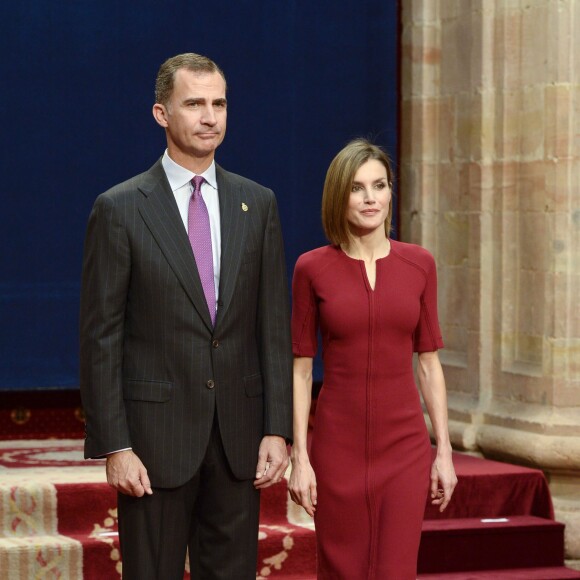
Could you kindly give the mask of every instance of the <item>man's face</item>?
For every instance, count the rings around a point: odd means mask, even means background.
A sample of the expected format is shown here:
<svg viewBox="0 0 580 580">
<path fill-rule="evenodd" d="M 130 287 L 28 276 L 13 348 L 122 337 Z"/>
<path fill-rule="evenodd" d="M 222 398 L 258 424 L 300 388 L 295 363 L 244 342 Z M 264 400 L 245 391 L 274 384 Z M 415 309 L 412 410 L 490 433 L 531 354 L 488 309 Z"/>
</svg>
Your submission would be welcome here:
<svg viewBox="0 0 580 580">
<path fill-rule="evenodd" d="M 227 109 L 225 82 L 219 73 L 195 73 L 185 69 L 180 69 L 175 74 L 173 94 L 166 105 L 155 104 L 154 115 L 158 123 L 166 128 L 169 154 L 177 162 L 185 165 L 184 159 L 193 157 L 197 159 L 213 159 L 214 153 L 223 140 L 226 131 Z"/>
</svg>

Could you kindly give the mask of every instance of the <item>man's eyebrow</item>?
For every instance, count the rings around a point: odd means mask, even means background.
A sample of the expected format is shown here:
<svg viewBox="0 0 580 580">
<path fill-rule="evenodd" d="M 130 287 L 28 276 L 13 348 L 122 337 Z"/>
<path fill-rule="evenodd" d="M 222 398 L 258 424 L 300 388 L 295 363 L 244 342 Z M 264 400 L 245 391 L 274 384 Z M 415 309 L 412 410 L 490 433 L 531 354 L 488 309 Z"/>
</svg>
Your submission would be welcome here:
<svg viewBox="0 0 580 580">
<path fill-rule="evenodd" d="M 218 98 L 213 101 L 214 104 L 219 104 L 219 105 L 223 104 L 227 104 L 227 99 L 225 98 Z"/>
</svg>

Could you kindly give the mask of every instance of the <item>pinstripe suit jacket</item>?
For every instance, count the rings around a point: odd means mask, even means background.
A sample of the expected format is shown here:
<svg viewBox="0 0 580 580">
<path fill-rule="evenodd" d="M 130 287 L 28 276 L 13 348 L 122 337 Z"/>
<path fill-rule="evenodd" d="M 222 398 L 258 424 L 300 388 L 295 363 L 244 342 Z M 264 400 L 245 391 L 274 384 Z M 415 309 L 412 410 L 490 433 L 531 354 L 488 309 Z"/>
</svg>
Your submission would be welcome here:
<svg viewBox="0 0 580 580">
<path fill-rule="evenodd" d="M 221 222 L 222 249 L 218 308 L 215 329 L 212 324 L 189 240 L 160 160 L 149 170 L 98 196 L 89 219 L 84 252 L 80 320 L 80 387 L 86 418 L 85 457 L 96 457 L 131 446 L 147 468 L 153 487 L 177 487 L 191 478 L 197 471 L 207 446 L 216 408 L 225 451 L 233 473 L 239 478 L 254 478 L 260 440 L 264 434 L 280 435 L 290 440 L 292 424 L 291 351 L 287 289 L 282 238 L 274 192 L 216 166 Z"/>
</svg>

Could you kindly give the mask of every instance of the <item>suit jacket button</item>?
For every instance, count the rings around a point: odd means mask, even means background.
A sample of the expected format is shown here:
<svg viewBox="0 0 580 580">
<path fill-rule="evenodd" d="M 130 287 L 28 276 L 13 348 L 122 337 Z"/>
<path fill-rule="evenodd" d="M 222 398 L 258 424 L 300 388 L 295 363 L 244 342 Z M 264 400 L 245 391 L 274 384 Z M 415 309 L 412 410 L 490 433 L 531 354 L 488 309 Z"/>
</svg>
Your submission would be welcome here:
<svg viewBox="0 0 580 580">
<path fill-rule="evenodd" d="M 219 341 L 216 339 L 215 338 L 212 342 L 213 349 L 214 348 L 218 348 L 219 346 Z"/>
<path fill-rule="evenodd" d="M 215 385 L 215 382 L 211 379 L 207 381 L 206 385 L 208 389 L 213 389 Z"/>
</svg>

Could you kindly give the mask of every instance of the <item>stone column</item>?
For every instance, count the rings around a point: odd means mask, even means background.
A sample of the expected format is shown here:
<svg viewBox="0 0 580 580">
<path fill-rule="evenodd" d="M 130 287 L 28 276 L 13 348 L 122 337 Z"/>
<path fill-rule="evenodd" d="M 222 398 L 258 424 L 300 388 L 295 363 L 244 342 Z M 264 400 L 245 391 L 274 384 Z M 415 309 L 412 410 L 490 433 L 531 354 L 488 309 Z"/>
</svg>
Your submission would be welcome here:
<svg viewBox="0 0 580 580">
<path fill-rule="evenodd" d="M 558 519 L 566 524 L 566 552 L 569 563 L 580 569 L 580 7 L 572 0 L 402 0 L 401 239 L 423 245 L 433 252 L 438 263 L 440 316 L 446 349 L 441 352 L 449 393 L 450 429 L 455 448 L 544 469 L 549 480 Z"/>
</svg>

